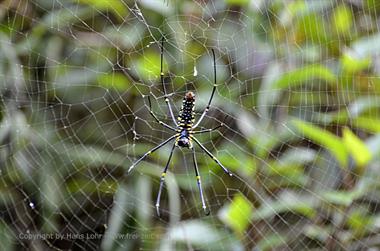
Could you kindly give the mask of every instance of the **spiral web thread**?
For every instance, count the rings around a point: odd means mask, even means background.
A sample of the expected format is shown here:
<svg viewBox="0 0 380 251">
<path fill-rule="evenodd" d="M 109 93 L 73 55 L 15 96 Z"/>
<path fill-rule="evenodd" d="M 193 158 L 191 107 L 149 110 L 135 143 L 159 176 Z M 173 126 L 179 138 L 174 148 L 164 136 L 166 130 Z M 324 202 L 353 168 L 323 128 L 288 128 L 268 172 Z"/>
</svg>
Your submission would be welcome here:
<svg viewBox="0 0 380 251">
<path fill-rule="evenodd" d="M 351 117 L 344 123 L 330 119 L 341 115 L 356 116 L 364 111 L 376 120 L 378 101 L 376 87 L 378 71 L 377 53 L 369 53 L 370 63 L 360 74 L 355 70 L 343 72 L 335 67 L 341 54 L 361 56 L 371 50 L 357 39 L 360 33 L 375 50 L 378 30 L 376 6 L 368 7 L 355 1 L 242 1 L 244 7 L 239 7 L 239 1 L 136 1 L 44 1 L 31 0 L 1 2 L 1 95 L 2 107 L 1 134 L 1 232 L 9 247 L 40 250 L 136 250 L 167 250 L 174 247 L 186 250 L 269 250 L 273 249 L 296 250 L 365 250 L 376 247 L 379 224 L 377 183 L 378 177 L 377 140 L 376 129 L 361 128 L 360 120 Z M 165 84 L 176 115 L 179 111 L 184 94 L 191 89 L 196 95 L 196 119 L 200 116 L 211 94 L 213 83 L 213 66 L 211 48 L 216 51 L 217 89 L 211 108 L 199 128 L 213 128 L 222 122 L 226 125 L 218 131 L 199 136 L 199 140 L 235 175 L 229 178 L 199 147 L 196 151 L 207 205 L 211 210 L 209 217 L 203 214 L 195 177 L 190 151 L 176 148 L 162 196 L 162 217 L 157 217 L 154 207 L 161 173 L 169 156 L 170 144 L 162 148 L 136 167 L 129 176 L 125 172 L 143 153 L 173 135 L 150 116 L 147 95 L 151 96 L 154 112 L 166 123 L 171 123 L 159 77 L 160 39 L 165 36 L 164 66 Z M 359 172 L 352 155 L 347 162 L 332 149 L 300 129 L 298 120 L 310 122 L 341 139 L 343 130 L 350 128 L 374 154 Z M 337 12 L 352 16 L 351 33 L 340 33 L 327 40 L 331 32 L 330 24 Z M 352 78 L 357 85 L 346 88 Z M 298 69 L 305 70 L 299 75 L 292 74 Z M 312 37 L 307 40 L 298 34 Z"/>
</svg>

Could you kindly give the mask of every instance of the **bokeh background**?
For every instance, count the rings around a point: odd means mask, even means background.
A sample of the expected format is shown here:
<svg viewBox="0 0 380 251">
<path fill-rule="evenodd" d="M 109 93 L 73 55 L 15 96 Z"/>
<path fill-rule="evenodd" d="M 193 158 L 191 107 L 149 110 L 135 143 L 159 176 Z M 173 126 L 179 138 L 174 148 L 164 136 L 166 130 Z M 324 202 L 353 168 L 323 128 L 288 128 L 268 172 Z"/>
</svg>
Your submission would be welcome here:
<svg viewBox="0 0 380 251">
<path fill-rule="evenodd" d="M 324 0 L 318 1 L 286 0 L 196 0 L 192 1 L 162 0 L 2 0 L 0 8 L 0 250 L 275 250 L 380 250 L 380 158 L 380 39 L 379 26 L 380 3 L 375 0 Z M 165 83 L 177 114 L 185 92 L 192 89 L 196 94 L 197 117 L 207 103 L 213 84 L 213 66 L 211 49 L 216 50 L 217 78 L 218 88 L 210 110 L 200 128 L 211 128 L 223 122 L 227 125 L 218 131 L 200 135 L 199 140 L 236 175 L 230 178 L 200 149 L 196 148 L 207 204 L 211 211 L 210 216 L 204 216 L 197 188 L 190 151 L 176 149 L 162 194 L 161 217 L 157 216 L 154 208 L 161 173 L 169 155 L 170 145 L 162 148 L 137 166 L 129 176 L 125 174 L 131 164 L 148 150 L 171 136 L 171 132 L 159 125 L 149 114 L 147 96 L 151 97 L 155 113 L 166 122 L 171 123 L 159 81 L 160 50 L 159 42 L 163 35 L 166 39 L 164 61 Z"/>
</svg>

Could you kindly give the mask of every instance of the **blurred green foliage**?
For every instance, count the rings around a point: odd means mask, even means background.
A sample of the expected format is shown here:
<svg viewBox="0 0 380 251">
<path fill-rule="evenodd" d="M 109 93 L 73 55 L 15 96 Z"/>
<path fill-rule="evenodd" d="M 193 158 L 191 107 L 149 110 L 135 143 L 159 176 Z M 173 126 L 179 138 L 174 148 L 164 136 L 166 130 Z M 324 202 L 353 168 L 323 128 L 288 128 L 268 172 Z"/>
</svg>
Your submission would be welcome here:
<svg viewBox="0 0 380 251">
<path fill-rule="evenodd" d="M 135 250 L 139 249 L 186 250 L 378 250 L 380 221 L 380 158 L 380 56 L 379 5 L 377 1 L 297 0 L 154 1 L 104 0 L 31 1 L 5 0 L 0 3 L 0 176 L 0 250 Z M 170 124 L 159 79 L 160 61 L 159 41 L 164 34 L 166 39 L 164 63 L 165 81 L 177 113 L 185 90 L 195 90 L 197 99 L 196 109 L 199 114 L 208 101 L 213 79 L 211 47 L 217 52 L 218 89 L 210 111 L 202 127 L 211 128 L 223 121 L 227 125 L 218 132 L 198 136 L 200 141 L 237 175 L 229 177 L 198 148 L 197 155 L 204 189 L 211 215 L 203 216 L 190 156 L 186 150 L 174 154 L 162 199 L 163 218 L 156 217 L 154 206 L 160 176 L 171 146 L 162 148 L 138 166 L 133 174 L 126 176 L 126 171 L 134 160 L 171 135 L 149 116 L 146 95 L 151 95 L 155 112 Z"/>
</svg>

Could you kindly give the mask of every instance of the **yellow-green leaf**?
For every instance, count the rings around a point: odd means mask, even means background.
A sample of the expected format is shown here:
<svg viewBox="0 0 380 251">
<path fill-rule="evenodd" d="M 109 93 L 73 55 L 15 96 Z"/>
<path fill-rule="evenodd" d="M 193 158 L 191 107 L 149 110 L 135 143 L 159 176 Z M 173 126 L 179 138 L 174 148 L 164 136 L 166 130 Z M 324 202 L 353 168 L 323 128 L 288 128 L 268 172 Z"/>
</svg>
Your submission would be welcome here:
<svg viewBox="0 0 380 251">
<path fill-rule="evenodd" d="M 322 65 L 311 65 L 300 68 L 286 73 L 274 84 L 274 88 L 284 88 L 289 87 L 298 86 L 307 82 L 315 79 L 322 80 L 326 81 L 328 83 L 332 83 L 336 81 L 336 76 L 326 67 Z"/>
<path fill-rule="evenodd" d="M 113 88 L 121 91 L 126 90 L 129 86 L 130 88 L 130 82 L 127 77 L 123 74 L 122 73 L 118 73 L 112 72 L 113 73 L 103 74 L 99 75 L 97 78 L 99 85 L 100 85 L 106 88 Z"/>
<path fill-rule="evenodd" d="M 358 117 L 352 120 L 352 126 L 358 128 L 362 129 L 370 133 L 379 133 L 380 131 L 380 120 L 375 118 L 367 117 Z"/>
<path fill-rule="evenodd" d="M 250 220 L 252 216 L 253 210 L 253 206 L 249 200 L 242 195 L 237 195 L 237 197 L 236 195 L 229 206 L 228 205 L 227 211 L 224 218 L 225 223 L 238 233 L 242 234 L 248 226 L 250 224 Z"/>
<path fill-rule="evenodd" d="M 346 146 L 346 147 L 351 155 L 354 159 L 357 164 L 357 165 L 361 167 L 366 165 L 371 159 L 372 158 L 370 150 L 367 147 L 361 140 L 361 139 L 356 136 L 349 128 L 344 128 L 343 133 L 343 141 Z"/>
<path fill-rule="evenodd" d="M 251 1 L 247 0 L 225 0 L 226 3 L 230 5 L 238 5 L 242 6 L 247 4 Z"/>
<path fill-rule="evenodd" d="M 113 12 L 116 16 L 118 18 L 122 20 L 127 16 L 128 12 L 128 10 L 126 4 L 121 0 L 76 0 L 80 3 L 86 4 L 98 10 L 103 11 L 108 10 Z"/>
<path fill-rule="evenodd" d="M 340 5 L 334 10 L 332 19 L 332 23 L 335 31 L 339 34 L 348 34 L 352 26 L 353 20 L 351 9 L 349 8 L 345 5 Z"/>
<path fill-rule="evenodd" d="M 145 52 L 143 56 L 138 58 L 134 63 L 135 63 L 135 69 L 137 72 L 138 76 L 147 80 L 157 79 L 160 75 L 160 57 L 159 53 L 152 50 L 149 50 Z M 166 62 L 164 57 L 163 65 L 165 70 L 167 67 Z"/>
<path fill-rule="evenodd" d="M 348 51 L 342 55 L 341 60 L 342 70 L 347 73 L 355 73 L 367 69 L 371 66 L 372 62 L 371 57 L 369 56 L 364 57 L 360 57 L 357 55 L 352 51 Z"/>
<path fill-rule="evenodd" d="M 322 146 L 332 153 L 339 162 L 342 167 L 346 169 L 348 162 L 348 153 L 344 144 L 341 139 L 332 133 L 326 130 L 320 128 L 309 123 L 299 120 L 294 120 L 292 122 L 302 135 L 306 137 L 312 141 Z"/>
</svg>

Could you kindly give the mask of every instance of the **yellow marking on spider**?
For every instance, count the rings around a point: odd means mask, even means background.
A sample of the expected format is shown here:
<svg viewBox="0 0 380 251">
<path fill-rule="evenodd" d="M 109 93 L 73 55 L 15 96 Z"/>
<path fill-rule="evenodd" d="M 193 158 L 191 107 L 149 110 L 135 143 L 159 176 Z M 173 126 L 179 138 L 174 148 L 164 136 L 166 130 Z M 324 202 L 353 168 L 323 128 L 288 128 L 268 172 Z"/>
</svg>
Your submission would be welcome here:
<svg viewBox="0 0 380 251">
<path fill-rule="evenodd" d="M 165 177 L 166 173 L 162 173 L 162 175 L 160 176 Z"/>
<path fill-rule="evenodd" d="M 162 72 L 159 74 L 162 76 L 164 76 L 164 73 Z"/>
<path fill-rule="evenodd" d="M 196 179 L 199 180 L 200 180 L 201 177 L 200 176 L 196 176 Z"/>
</svg>

